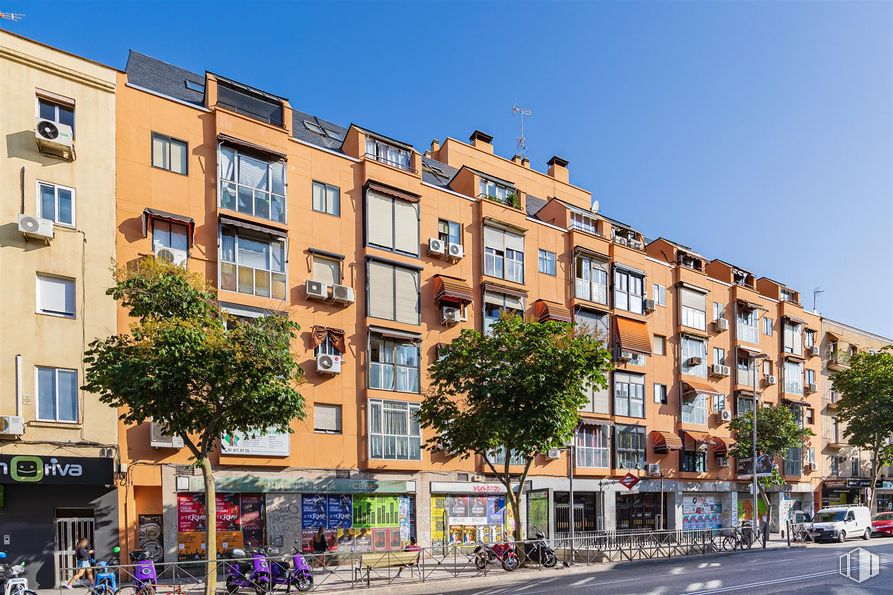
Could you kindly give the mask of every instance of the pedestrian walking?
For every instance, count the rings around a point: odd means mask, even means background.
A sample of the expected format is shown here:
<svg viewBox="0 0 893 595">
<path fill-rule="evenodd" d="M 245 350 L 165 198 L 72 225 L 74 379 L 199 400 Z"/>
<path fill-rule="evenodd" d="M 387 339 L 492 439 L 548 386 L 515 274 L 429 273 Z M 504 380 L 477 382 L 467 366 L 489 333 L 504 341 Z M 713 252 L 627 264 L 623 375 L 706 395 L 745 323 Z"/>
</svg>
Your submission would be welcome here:
<svg viewBox="0 0 893 595">
<path fill-rule="evenodd" d="M 89 542 L 86 538 L 82 538 L 77 542 L 76 553 L 76 572 L 65 585 L 67 589 L 73 589 L 72 583 L 85 574 L 89 582 L 93 581 L 91 565 L 91 560 L 95 552 L 90 546 Z"/>
</svg>

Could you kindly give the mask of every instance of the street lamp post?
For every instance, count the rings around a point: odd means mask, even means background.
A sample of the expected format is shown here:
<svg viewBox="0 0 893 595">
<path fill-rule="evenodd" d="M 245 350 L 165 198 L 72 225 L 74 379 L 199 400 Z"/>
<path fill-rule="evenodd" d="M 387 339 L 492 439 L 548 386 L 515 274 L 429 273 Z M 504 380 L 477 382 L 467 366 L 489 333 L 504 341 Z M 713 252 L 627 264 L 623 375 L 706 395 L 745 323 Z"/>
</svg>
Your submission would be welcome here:
<svg viewBox="0 0 893 595">
<path fill-rule="evenodd" d="M 753 370 L 752 375 L 752 386 L 753 390 L 752 395 L 753 400 L 752 421 L 752 486 L 753 512 L 752 527 L 755 531 L 758 526 L 758 496 L 757 461 L 757 412 L 758 408 L 757 395 L 757 362 L 768 357 L 764 354 L 755 354 L 751 353 L 751 361 Z"/>
<path fill-rule="evenodd" d="M 574 561 L 575 514 L 574 503 L 574 488 L 573 484 L 575 461 L 575 449 L 577 432 L 577 428 L 575 427 L 569 450 L 569 504 L 568 508 L 569 520 L 569 530 L 571 557 L 571 565 Z"/>
</svg>

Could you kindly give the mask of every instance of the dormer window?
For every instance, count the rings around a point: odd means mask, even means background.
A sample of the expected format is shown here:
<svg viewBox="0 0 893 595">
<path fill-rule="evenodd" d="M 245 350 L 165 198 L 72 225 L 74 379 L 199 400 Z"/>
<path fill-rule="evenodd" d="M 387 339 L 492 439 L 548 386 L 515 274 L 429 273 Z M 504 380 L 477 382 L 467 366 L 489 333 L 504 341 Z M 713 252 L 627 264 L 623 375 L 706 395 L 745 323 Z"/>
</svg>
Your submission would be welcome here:
<svg viewBox="0 0 893 595">
<path fill-rule="evenodd" d="M 791 302 L 796 303 L 797 301 L 796 296 L 794 291 L 787 289 L 781 289 L 781 301 L 787 302 Z"/>
<path fill-rule="evenodd" d="M 747 272 L 737 269 L 733 269 L 733 282 L 737 285 L 741 286 L 748 287 L 752 286 L 751 276 Z"/>
<path fill-rule="evenodd" d="M 479 184 L 479 197 L 487 199 L 517 208 L 520 208 L 517 192 L 513 187 L 505 185 L 489 179 L 481 177 Z"/>
<path fill-rule="evenodd" d="M 572 211 L 570 214 L 570 229 L 577 230 L 596 235 L 598 235 L 598 220 L 593 216 L 577 211 Z"/>
<path fill-rule="evenodd" d="M 702 261 L 699 259 L 686 253 L 680 253 L 678 257 L 678 263 L 679 265 L 693 270 L 700 271 L 702 270 Z"/>
<path fill-rule="evenodd" d="M 412 171 L 412 156 L 409 150 L 390 144 L 376 138 L 366 136 L 366 157 L 406 171 Z"/>
</svg>

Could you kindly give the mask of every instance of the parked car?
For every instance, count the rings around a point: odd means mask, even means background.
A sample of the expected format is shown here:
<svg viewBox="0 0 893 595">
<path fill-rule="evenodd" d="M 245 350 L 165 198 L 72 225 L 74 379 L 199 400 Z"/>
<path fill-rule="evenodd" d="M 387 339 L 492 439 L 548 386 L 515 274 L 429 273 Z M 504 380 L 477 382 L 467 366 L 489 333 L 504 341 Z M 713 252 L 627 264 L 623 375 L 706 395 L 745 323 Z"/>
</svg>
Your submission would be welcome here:
<svg viewBox="0 0 893 595">
<path fill-rule="evenodd" d="M 808 529 L 810 537 L 816 541 L 828 541 L 835 540 L 842 543 L 848 538 L 861 537 L 867 540 L 872 537 L 872 527 L 870 511 L 866 506 L 838 506 L 823 509 L 816 513 Z"/>
<path fill-rule="evenodd" d="M 893 537 L 893 512 L 883 512 L 875 515 L 872 522 L 872 529 L 875 534 L 884 536 Z"/>
</svg>

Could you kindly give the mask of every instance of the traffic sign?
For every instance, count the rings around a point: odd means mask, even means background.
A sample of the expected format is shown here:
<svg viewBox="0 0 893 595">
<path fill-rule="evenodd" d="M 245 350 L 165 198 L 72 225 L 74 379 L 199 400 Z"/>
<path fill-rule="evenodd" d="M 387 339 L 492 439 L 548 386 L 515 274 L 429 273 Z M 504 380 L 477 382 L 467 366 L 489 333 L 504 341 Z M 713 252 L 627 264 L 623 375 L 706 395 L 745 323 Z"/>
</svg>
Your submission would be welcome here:
<svg viewBox="0 0 893 595">
<path fill-rule="evenodd" d="M 641 480 L 637 477 L 631 473 L 627 473 L 620 481 L 620 484 L 627 488 L 627 489 L 631 489 Z"/>
</svg>

